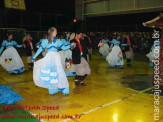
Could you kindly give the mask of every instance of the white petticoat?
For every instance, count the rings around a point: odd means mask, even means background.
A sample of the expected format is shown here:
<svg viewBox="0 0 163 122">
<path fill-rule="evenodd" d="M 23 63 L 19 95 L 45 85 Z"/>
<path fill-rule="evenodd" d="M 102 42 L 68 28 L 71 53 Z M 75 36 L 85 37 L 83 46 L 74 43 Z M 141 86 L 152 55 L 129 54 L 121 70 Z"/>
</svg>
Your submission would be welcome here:
<svg viewBox="0 0 163 122">
<path fill-rule="evenodd" d="M 66 50 L 65 53 L 65 62 L 66 60 L 65 65 L 65 71 L 67 72 L 74 73 L 75 71 L 72 60 L 72 51 L 70 50 Z"/>
<path fill-rule="evenodd" d="M 99 53 L 103 55 L 103 56 L 107 56 L 109 53 L 109 45 L 107 44 L 105 44 L 99 48 Z"/>
<path fill-rule="evenodd" d="M 112 50 L 106 58 L 106 59 L 111 66 L 123 66 L 124 62 L 123 59 L 123 55 L 121 50 L 119 46 L 114 46 L 112 49 Z"/>
<path fill-rule="evenodd" d="M 161 51 L 160 50 L 160 46 L 156 46 L 151 52 L 146 55 L 149 59 L 151 61 L 156 59 L 157 57 L 158 59 L 158 54 L 159 56 L 158 51 Z M 154 56 L 154 51 L 155 49 L 157 52 L 155 54 L 157 56 Z M 156 50 L 156 49 L 157 49 L 158 50 Z"/>
<path fill-rule="evenodd" d="M 62 66 L 64 71 L 65 71 L 65 52 L 66 51 L 62 50 L 58 52 L 60 56 Z"/>
<path fill-rule="evenodd" d="M 45 57 L 35 62 L 34 64 L 33 77 L 35 85 L 39 86 L 40 87 L 51 89 L 57 89 L 68 88 L 69 86 L 68 81 L 62 66 L 60 56 L 58 52 L 48 52 Z"/>
<path fill-rule="evenodd" d="M 66 76 L 72 76 L 76 75 L 74 67 L 72 61 L 72 52 L 69 48 L 68 50 L 62 51 L 57 52 L 59 53 L 61 59 L 61 63 L 64 70 L 66 74 Z"/>
<path fill-rule="evenodd" d="M 3 68 L 7 70 L 5 71 L 11 72 L 17 70 L 17 71 L 15 72 L 20 73 L 24 71 L 24 65 L 22 60 L 18 53 L 14 47 L 10 47 L 12 48 L 7 48 L 3 53 L 0 58 L 0 63 L 3 67 Z"/>
</svg>

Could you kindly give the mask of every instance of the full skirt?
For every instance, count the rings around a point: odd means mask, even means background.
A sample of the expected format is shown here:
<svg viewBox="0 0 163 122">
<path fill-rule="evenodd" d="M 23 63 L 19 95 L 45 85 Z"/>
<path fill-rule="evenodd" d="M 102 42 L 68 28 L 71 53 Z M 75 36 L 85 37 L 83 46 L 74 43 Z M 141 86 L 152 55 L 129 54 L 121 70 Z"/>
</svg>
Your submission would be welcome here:
<svg viewBox="0 0 163 122">
<path fill-rule="evenodd" d="M 18 53 L 14 47 L 10 47 L 12 48 L 7 48 L 3 53 L 0 58 L 0 63 L 4 69 L 10 73 L 18 74 L 24 72 L 25 68 L 24 70 L 24 65 L 22 60 Z"/>
<path fill-rule="evenodd" d="M 69 88 L 69 86 L 68 81 L 62 66 L 60 56 L 58 52 L 48 52 L 45 56 L 45 57 L 35 62 L 34 64 L 33 77 L 35 85 L 37 85 L 37 86 L 49 89 L 56 89 L 60 90 L 65 88 Z"/>
<path fill-rule="evenodd" d="M 112 49 L 112 50 L 106 58 L 107 62 L 108 60 L 109 66 L 114 67 L 122 67 L 124 65 L 123 56 L 122 52 L 119 46 L 114 46 Z"/>
</svg>

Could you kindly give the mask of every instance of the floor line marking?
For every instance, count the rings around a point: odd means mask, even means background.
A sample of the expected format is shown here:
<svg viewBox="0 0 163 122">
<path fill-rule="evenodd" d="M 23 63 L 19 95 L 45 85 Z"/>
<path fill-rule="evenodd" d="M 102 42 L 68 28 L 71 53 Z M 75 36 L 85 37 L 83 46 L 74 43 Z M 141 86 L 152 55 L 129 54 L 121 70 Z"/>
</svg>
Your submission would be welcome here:
<svg viewBox="0 0 163 122">
<path fill-rule="evenodd" d="M 130 95 L 116 100 L 105 104 L 94 108 L 84 112 L 78 115 L 81 116 L 82 116 L 90 113 L 103 108 L 111 105 L 117 103 L 121 101 L 129 98 L 130 97 L 143 93 L 150 90 L 154 88 L 154 86 L 149 88 L 148 88 L 141 91 L 139 91 L 136 93 Z M 77 121 L 75 118 L 75 116 L 71 117 L 73 118 L 69 118 L 61 121 L 59 122 L 67 122 L 71 120 L 76 120 Z"/>
</svg>

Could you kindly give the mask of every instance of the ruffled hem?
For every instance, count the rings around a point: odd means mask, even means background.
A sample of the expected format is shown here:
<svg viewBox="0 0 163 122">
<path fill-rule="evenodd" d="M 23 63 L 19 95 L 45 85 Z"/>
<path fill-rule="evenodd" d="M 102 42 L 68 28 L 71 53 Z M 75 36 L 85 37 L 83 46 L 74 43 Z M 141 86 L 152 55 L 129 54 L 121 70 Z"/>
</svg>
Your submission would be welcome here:
<svg viewBox="0 0 163 122">
<path fill-rule="evenodd" d="M 23 66 L 22 68 L 15 70 L 8 71 L 9 74 L 19 74 L 25 71 L 25 68 Z"/>
<path fill-rule="evenodd" d="M 11 87 L 2 85 L 0 85 L 0 104 L 14 104 L 12 103 L 17 102 L 21 100 L 24 100 L 21 96 L 13 91 L 12 91 Z"/>
<path fill-rule="evenodd" d="M 65 88 L 61 88 L 53 89 L 48 89 L 50 95 L 51 94 L 55 94 L 59 92 L 61 92 L 65 95 L 66 94 L 70 94 L 69 87 Z"/>
<path fill-rule="evenodd" d="M 67 76 L 71 77 L 76 75 L 76 72 L 65 72 L 66 76 Z"/>
<path fill-rule="evenodd" d="M 123 65 L 117 65 L 109 64 L 109 67 L 122 68 L 123 68 Z"/>
</svg>

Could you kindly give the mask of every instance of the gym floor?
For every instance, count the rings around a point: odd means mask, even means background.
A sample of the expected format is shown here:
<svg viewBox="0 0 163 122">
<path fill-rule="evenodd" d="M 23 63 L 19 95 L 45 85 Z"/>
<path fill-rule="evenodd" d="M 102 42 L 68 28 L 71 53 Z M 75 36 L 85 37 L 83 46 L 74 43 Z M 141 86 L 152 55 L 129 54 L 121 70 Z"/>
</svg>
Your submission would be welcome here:
<svg viewBox="0 0 163 122">
<path fill-rule="evenodd" d="M 25 100 L 20 101 L 12 105 L 16 106 L 18 105 L 25 106 L 38 106 L 41 108 L 39 110 L 35 109 L 24 111 L 26 112 L 21 112 L 21 114 L 25 113 L 35 115 L 55 115 L 53 119 L 49 118 L 49 120 L 46 118 L 40 119 L 40 121 L 55 122 L 119 122 L 154 122 L 154 96 L 152 92 L 153 86 L 153 71 L 151 67 L 149 69 L 148 60 L 145 56 L 141 55 L 136 55 L 134 61 L 132 62 L 132 66 L 128 67 L 126 65 L 126 60 L 124 59 L 125 62 L 124 69 L 109 68 L 107 63 L 100 55 L 96 54 L 92 58 L 89 63 L 91 68 L 91 75 L 86 78 L 85 82 L 87 86 L 75 86 L 73 81 L 73 77 L 68 77 L 70 88 L 70 95 L 64 95 L 60 93 L 53 95 L 49 95 L 47 89 L 42 88 L 35 86 L 33 80 L 32 71 L 29 71 L 26 62 L 26 58 L 23 58 L 26 66 L 26 70 L 23 74 L 17 75 L 10 75 L 0 66 L 0 84 L 11 86 L 13 90 L 22 96 Z M 160 96 L 160 122 L 163 122 L 163 104 L 161 104 L 163 101 L 163 96 Z M 17 122 L 38 121 L 35 119 L 17 119 L 11 120 Z M 1 117 L 0 121 L 4 121 L 9 122 L 10 119 L 2 119 Z M 17 114 L 18 111 L 12 109 L 12 114 Z M 1 114 L 7 114 L 8 112 L 1 110 Z M 49 108 L 49 110 L 42 110 L 45 106 Z"/>
</svg>

